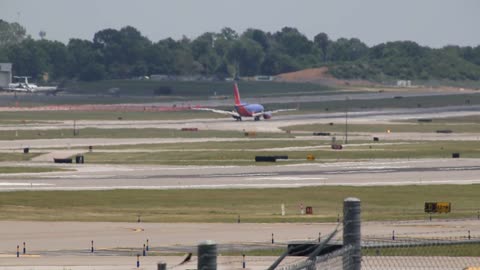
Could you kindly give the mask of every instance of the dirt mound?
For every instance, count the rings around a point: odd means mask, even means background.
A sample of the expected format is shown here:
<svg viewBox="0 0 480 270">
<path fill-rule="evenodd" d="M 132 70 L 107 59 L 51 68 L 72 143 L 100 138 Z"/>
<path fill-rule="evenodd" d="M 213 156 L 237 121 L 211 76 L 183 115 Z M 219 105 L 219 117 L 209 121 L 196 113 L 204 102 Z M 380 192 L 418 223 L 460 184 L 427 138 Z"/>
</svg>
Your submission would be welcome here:
<svg viewBox="0 0 480 270">
<path fill-rule="evenodd" d="M 328 78 L 334 78 L 329 74 L 328 73 L 328 68 L 326 67 L 322 67 L 320 68 L 316 68 L 306 69 L 294 72 L 280 74 L 276 76 L 278 79 L 286 81 L 290 81 L 303 82 L 311 81 Z"/>
<path fill-rule="evenodd" d="M 328 67 L 321 67 L 319 68 L 314 68 L 306 69 L 294 72 L 280 74 L 276 76 L 276 81 L 293 82 L 306 82 L 337 86 L 358 85 L 372 85 L 372 83 L 367 81 L 361 80 L 343 80 L 335 78 L 328 72 Z"/>
<path fill-rule="evenodd" d="M 336 79 L 328 73 L 328 67 L 321 67 L 319 68 L 314 68 L 306 69 L 294 72 L 280 74 L 276 76 L 276 80 L 280 81 L 291 82 L 307 82 L 327 84 L 337 84 L 342 82 Z"/>
</svg>

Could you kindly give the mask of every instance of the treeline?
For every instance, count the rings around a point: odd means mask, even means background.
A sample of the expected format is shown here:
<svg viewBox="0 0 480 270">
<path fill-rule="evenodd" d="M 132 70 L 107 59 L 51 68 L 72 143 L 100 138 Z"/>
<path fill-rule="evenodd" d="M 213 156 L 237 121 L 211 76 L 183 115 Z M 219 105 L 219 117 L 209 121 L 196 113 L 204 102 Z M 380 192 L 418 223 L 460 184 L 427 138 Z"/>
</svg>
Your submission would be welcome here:
<svg viewBox="0 0 480 270">
<path fill-rule="evenodd" d="M 26 35 L 25 29 L 17 23 L 10 23 L 0 20 L 0 61 L 13 63 L 14 73 L 18 75 L 28 75 L 40 80 L 46 72 L 52 80 L 75 79 L 86 81 L 109 79 L 120 79 L 144 76 L 154 74 L 177 75 L 198 75 L 215 76 L 219 78 L 231 77 L 238 73 L 242 76 L 263 75 L 274 75 L 313 67 L 328 66 L 331 74 L 338 78 L 355 79 L 366 79 L 379 81 L 389 79 L 419 79 L 480 80 L 480 46 L 472 47 L 447 46 L 438 50 L 420 45 L 410 41 L 400 41 L 384 43 L 370 47 L 357 38 L 331 40 L 326 33 L 319 33 L 311 40 L 294 28 L 286 27 L 274 33 L 267 32 L 257 29 L 249 29 L 240 34 L 229 28 L 224 28 L 218 33 L 207 32 L 194 39 L 184 38 L 177 40 L 169 38 L 155 42 L 142 35 L 138 30 L 130 26 L 118 30 L 106 29 L 96 32 L 92 40 L 72 39 L 66 44 L 45 39 L 36 40 Z"/>
</svg>

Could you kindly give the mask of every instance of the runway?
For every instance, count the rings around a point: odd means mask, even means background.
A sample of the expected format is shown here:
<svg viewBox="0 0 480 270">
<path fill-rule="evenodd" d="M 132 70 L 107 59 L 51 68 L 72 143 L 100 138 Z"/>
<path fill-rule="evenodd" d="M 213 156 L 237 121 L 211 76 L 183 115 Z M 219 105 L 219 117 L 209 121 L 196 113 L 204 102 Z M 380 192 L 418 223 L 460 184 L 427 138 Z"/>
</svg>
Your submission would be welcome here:
<svg viewBox="0 0 480 270">
<path fill-rule="evenodd" d="M 313 186 L 375 186 L 461 184 L 463 185 L 480 183 L 480 163 L 475 159 L 420 159 L 416 160 L 370 160 L 354 162 L 346 162 L 260 166 L 185 166 L 129 165 L 107 165 L 85 164 L 56 165 L 58 167 L 71 169 L 76 171 L 68 172 L 5 174 L 0 175 L 0 191 L 29 190 L 101 190 L 124 189 L 205 189 L 256 188 L 289 188 Z M 12 165 L 7 162 L 3 165 Z"/>
</svg>

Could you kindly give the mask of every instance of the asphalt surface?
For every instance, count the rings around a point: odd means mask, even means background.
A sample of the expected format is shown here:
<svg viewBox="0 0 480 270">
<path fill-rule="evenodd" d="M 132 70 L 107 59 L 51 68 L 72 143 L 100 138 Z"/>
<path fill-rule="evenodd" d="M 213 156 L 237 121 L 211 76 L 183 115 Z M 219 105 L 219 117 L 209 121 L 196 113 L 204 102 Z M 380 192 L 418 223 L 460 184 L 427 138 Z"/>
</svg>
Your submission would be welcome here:
<svg viewBox="0 0 480 270">
<path fill-rule="evenodd" d="M 77 171 L 61 172 L 9 174 L 0 174 L 0 191 L 27 190 L 98 190 L 121 189 L 204 189 L 227 188 L 286 188 L 310 186 L 369 186 L 392 185 L 471 184 L 480 183 L 480 163 L 475 159 L 423 159 L 421 160 L 376 160 L 353 162 L 346 162 L 287 165 L 257 166 L 171 166 L 137 165 L 111 165 L 79 164 L 57 165 L 57 167 L 73 169 Z M 39 163 L 35 165 L 53 165 Z M 13 165 L 8 162 L 4 165 Z"/>
</svg>

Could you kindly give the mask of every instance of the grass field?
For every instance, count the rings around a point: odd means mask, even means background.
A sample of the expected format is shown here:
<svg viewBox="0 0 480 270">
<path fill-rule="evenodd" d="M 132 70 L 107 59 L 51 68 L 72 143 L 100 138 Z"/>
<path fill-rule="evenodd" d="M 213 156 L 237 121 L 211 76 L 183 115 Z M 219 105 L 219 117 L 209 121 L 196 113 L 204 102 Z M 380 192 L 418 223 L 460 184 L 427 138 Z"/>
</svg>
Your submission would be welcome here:
<svg viewBox="0 0 480 270">
<path fill-rule="evenodd" d="M 69 169 L 60 168 L 52 167 L 42 167 L 12 166 L 0 166 L 0 174 L 6 174 L 27 173 L 36 173 L 51 172 L 70 171 Z"/>
<path fill-rule="evenodd" d="M 407 220 L 428 218 L 423 212 L 424 201 L 447 201 L 452 203 L 452 213 L 436 216 L 432 218 L 461 218 L 476 217 L 480 198 L 480 185 L 437 185 L 431 186 L 339 187 L 310 187 L 291 189 L 176 190 L 124 190 L 102 191 L 29 191 L 0 193 L 0 220 L 87 221 L 117 221 L 134 222 L 139 214 L 144 222 L 236 222 L 239 214 L 243 222 L 308 222 L 335 221 L 341 212 L 344 198 L 353 196 L 362 199 L 362 220 Z M 298 208 L 301 202 L 306 206 L 313 206 L 314 215 L 300 215 Z M 286 207 L 286 216 L 280 215 L 282 202 Z"/>
<path fill-rule="evenodd" d="M 300 109 L 307 112 L 311 111 L 315 112 L 322 111 L 330 111 L 343 112 L 348 108 L 349 111 L 362 110 L 369 110 L 383 108 L 425 108 L 451 106 L 464 106 L 480 104 L 480 94 L 455 94 L 457 95 L 434 96 L 405 97 L 401 98 L 374 99 L 364 100 L 356 100 L 354 99 L 346 101 L 344 100 L 340 101 L 318 102 L 300 103 Z"/>
<path fill-rule="evenodd" d="M 0 123 L 5 124 L 16 124 L 20 125 L 36 123 L 49 120 L 58 121 L 66 121 L 71 120 L 73 126 L 73 120 L 117 120 L 121 123 L 121 120 L 177 120 L 203 118 L 225 118 L 225 115 L 213 114 L 215 115 L 200 114 L 196 111 L 179 111 L 173 112 L 169 111 L 163 112 L 125 112 L 119 111 L 115 112 L 105 111 L 38 111 L 29 112 L 31 111 L 24 112 L 18 111 L 20 112 L 2 112 L 0 115 Z"/>
<path fill-rule="evenodd" d="M 171 87 L 172 91 L 171 96 L 188 96 L 194 98 L 218 95 L 232 96 L 233 82 L 220 81 L 216 82 L 208 82 L 194 81 L 190 82 L 174 81 L 136 80 L 107 80 L 96 82 L 79 82 L 74 85 L 71 85 L 72 89 L 71 91 L 77 94 L 90 94 L 107 93 L 108 89 L 113 88 L 119 88 L 119 95 L 152 96 L 154 90 L 160 87 Z M 262 96 L 277 96 L 292 93 L 299 93 L 308 94 L 325 92 L 333 89 L 333 88 L 321 85 L 308 83 L 263 82 L 247 81 L 242 81 L 238 83 L 243 97 Z"/>
<path fill-rule="evenodd" d="M 436 133 L 437 130 L 450 130 L 454 133 L 480 133 L 480 124 L 466 123 L 454 123 L 455 119 L 450 122 L 421 123 L 401 124 L 397 123 L 387 124 L 348 124 L 348 131 L 351 132 L 380 133 L 386 133 L 388 129 L 392 132 L 411 132 L 432 133 Z M 345 123 L 339 124 L 315 124 L 299 125 L 282 127 L 283 130 L 319 132 L 334 132 L 345 133 Z"/>
<path fill-rule="evenodd" d="M 73 124 L 71 129 L 43 130 L 16 130 L 4 131 L 0 133 L 0 140 L 11 140 L 34 139 L 74 138 L 217 138 L 240 138 L 245 137 L 244 132 L 236 131 L 199 130 L 195 132 L 189 131 L 184 131 L 172 129 L 163 129 L 151 128 L 139 129 L 131 128 L 112 129 L 90 128 L 78 129 L 78 132 L 76 136 L 73 135 Z M 294 136 L 284 133 L 275 133 L 259 132 L 255 134 L 257 138 L 285 138 L 292 137 Z"/>
<path fill-rule="evenodd" d="M 400 247 L 378 248 L 362 248 L 362 255 L 365 256 L 432 256 L 440 256 L 457 257 L 461 256 L 472 257 L 476 257 L 480 256 L 480 244 L 466 244 L 448 245 L 444 245 L 416 246 Z"/>
<path fill-rule="evenodd" d="M 375 159 L 418 158 L 451 158 L 452 153 L 460 153 L 463 158 L 480 158 L 480 142 L 458 141 L 438 141 L 414 142 L 390 144 L 377 144 L 373 143 L 354 145 L 346 145 L 343 150 L 333 150 L 329 148 L 327 142 L 303 142 L 298 145 L 307 146 L 325 146 L 325 149 L 313 149 L 309 150 L 304 148 L 296 149 L 286 148 L 279 151 L 263 150 L 264 146 L 282 146 L 271 142 L 260 141 L 256 142 L 257 149 L 252 149 L 248 145 L 251 141 L 227 143 L 225 148 L 222 143 L 184 143 L 180 145 L 173 144 L 164 148 L 160 145 L 137 145 L 131 146 L 132 152 L 93 152 L 84 154 L 89 163 L 136 164 L 198 165 L 255 165 L 255 155 L 288 155 L 289 159 L 280 164 L 288 164 L 306 162 L 306 155 L 313 154 L 316 158 L 316 162 Z M 150 151 L 139 151 L 142 148 Z M 121 146 L 125 150 L 129 146 Z M 270 163 L 275 165 L 280 163 Z M 156 149 L 160 151 L 151 151 Z M 269 165 L 263 163 L 260 165 Z"/>
<path fill-rule="evenodd" d="M 20 153 L 1 153 L 0 156 L 0 162 L 10 162 L 23 161 L 27 161 L 34 157 L 35 157 L 42 154 L 43 153 L 30 153 L 26 154 Z"/>
<path fill-rule="evenodd" d="M 480 115 L 472 115 L 468 116 L 452 117 L 437 118 L 431 119 L 432 121 L 431 123 L 439 124 L 440 123 L 455 123 L 460 124 L 464 123 L 471 124 L 480 124 Z M 408 120 L 406 121 L 400 121 L 403 122 L 418 123 L 418 120 Z"/>
</svg>

